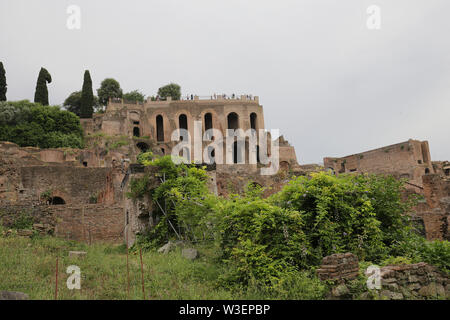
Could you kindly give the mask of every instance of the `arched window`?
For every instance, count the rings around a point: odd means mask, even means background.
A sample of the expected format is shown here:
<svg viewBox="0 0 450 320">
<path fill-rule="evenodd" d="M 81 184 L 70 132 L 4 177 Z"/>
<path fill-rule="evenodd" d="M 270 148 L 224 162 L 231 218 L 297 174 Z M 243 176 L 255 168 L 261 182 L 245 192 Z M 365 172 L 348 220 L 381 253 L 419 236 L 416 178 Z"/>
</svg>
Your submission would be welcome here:
<svg viewBox="0 0 450 320">
<path fill-rule="evenodd" d="M 425 174 L 429 174 L 430 172 L 429 168 L 425 168 Z"/>
<path fill-rule="evenodd" d="M 164 132 L 163 117 L 160 115 L 159 114 L 156 118 L 157 136 L 157 141 L 160 141 L 158 142 L 164 141 Z"/>
<path fill-rule="evenodd" d="M 228 129 L 233 129 L 235 130 L 239 128 L 239 119 L 238 115 L 234 112 L 231 112 L 227 117 L 228 123 Z"/>
<path fill-rule="evenodd" d="M 65 204 L 65 200 L 60 197 L 55 196 L 55 197 L 50 198 L 48 202 L 51 205 L 61 205 Z"/>
<path fill-rule="evenodd" d="M 257 114 L 255 113 L 251 113 L 250 116 L 250 123 L 251 129 L 252 129 L 256 130 L 257 128 Z"/>
<path fill-rule="evenodd" d="M 140 137 L 140 131 L 139 127 L 134 127 L 133 130 L 133 136 L 136 137 Z"/>
<path fill-rule="evenodd" d="M 181 114 L 179 117 L 179 128 L 182 129 L 188 130 L 188 126 L 187 117 L 185 114 Z"/>
<path fill-rule="evenodd" d="M 136 146 L 142 151 L 140 152 L 145 152 L 149 149 L 149 145 L 143 142 L 138 142 Z"/>
<path fill-rule="evenodd" d="M 212 115 L 211 113 L 207 113 L 204 115 L 205 131 L 206 131 L 213 128 L 212 119 Z"/>
</svg>

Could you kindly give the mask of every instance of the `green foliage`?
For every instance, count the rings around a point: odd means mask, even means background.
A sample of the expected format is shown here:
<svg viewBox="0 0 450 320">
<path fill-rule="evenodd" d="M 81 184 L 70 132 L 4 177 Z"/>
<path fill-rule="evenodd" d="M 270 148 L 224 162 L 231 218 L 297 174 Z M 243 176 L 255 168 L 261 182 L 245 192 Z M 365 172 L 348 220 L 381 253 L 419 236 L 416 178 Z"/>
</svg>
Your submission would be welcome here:
<svg viewBox="0 0 450 320">
<path fill-rule="evenodd" d="M 92 87 L 92 82 L 89 71 L 87 70 L 86 70 L 84 75 L 84 79 L 82 89 L 80 104 L 81 118 L 92 118 L 94 101 L 94 97 Z"/>
<path fill-rule="evenodd" d="M 399 256 L 395 257 L 393 256 L 391 256 L 386 259 L 382 261 L 380 265 L 384 266 L 389 265 L 404 265 L 413 263 L 411 259 L 406 257 Z"/>
<path fill-rule="evenodd" d="M 110 98 L 122 98 L 123 93 L 121 88 L 119 82 L 112 78 L 105 78 L 101 83 L 101 85 L 99 89 L 97 89 L 97 94 L 99 99 L 99 103 L 104 106 L 106 106 Z"/>
<path fill-rule="evenodd" d="M 450 274 L 450 242 L 445 240 L 428 241 L 418 235 L 413 233 L 408 237 L 399 241 L 394 244 L 395 251 L 401 253 L 405 257 L 412 260 L 413 263 L 421 262 L 425 262 L 435 266 L 445 272 Z"/>
<path fill-rule="evenodd" d="M 162 99 L 166 99 L 168 97 L 172 97 L 173 100 L 179 100 L 181 97 L 181 88 L 178 84 L 172 83 L 171 83 L 167 85 L 160 88 L 159 87 L 158 94 Z"/>
<path fill-rule="evenodd" d="M 144 195 L 149 193 L 150 189 L 150 179 L 148 175 L 144 175 L 143 177 L 139 178 L 132 178 L 130 181 L 130 192 L 127 192 L 127 197 L 128 197 L 135 200 L 137 199 L 141 199 L 145 196 Z"/>
<path fill-rule="evenodd" d="M 421 247 L 420 254 L 421 260 L 437 267 L 446 273 L 450 274 L 450 241 L 442 241 L 436 240 L 434 241 L 425 241 Z"/>
<path fill-rule="evenodd" d="M 166 156 L 159 158 L 153 158 L 152 153 L 143 153 L 140 157 L 141 163 L 147 166 L 157 167 L 159 172 L 153 183 L 148 175 L 141 178 L 130 181 L 130 191 L 127 196 L 134 199 L 142 198 L 146 194 L 150 195 L 153 200 L 159 204 L 155 213 L 159 219 L 159 223 L 146 235 L 147 240 L 154 245 L 158 245 L 170 238 L 178 237 L 182 236 L 184 240 L 196 241 L 210 238 L 212 231 L 208 224 L 207 216 L 212 211 L 217 198 L 209 192 L 206 183 L 208 176 L 203 168 L 197 168 L 194 166 L 188 166 L 184 164 L 176 165 L 172 160 L 171 156 Z"/>
<path fill-rule="evenodd" d="M 66 147 L 81 148 L 83 145 L 83 135 L 81 126 L 79 122 L 79 118 L 71 112 L 60 110 L 58 106 L 44 106 L 24 100 L 16 102 L 0 102 L 0 140 L 14 142 L 21 146 L 33 146 L 43 148 L 51 148 Z"/>
<path fill-rule="evenodd" d="M 281 207 L 297 210 L 300 214 L 304 223 L 304 231 L 310 244 L 313 248 L 309 261 L 314 264 L 319 264 L 322 257 L 330 254 L 350 251 L 358 255 L 360 259 L 370 259 L 375 261 L 383 257 L 387 250 L 384 239 L 382 222 L 378 219 L 378 215 L 372 199 L 372 183 L 371 178 L 367 176 L 341 175 L 337 177 L 327 173 L 311 173 L 311 178 L 299 177 L 294 179 L 279 193 L 271 197 L 271 201 Z M 393 201 L 389 204 L 394 206 L 399 204 Z M 396 225 L 401 229 L 405 226 Z"/>
<path fill-rule="evenodd" d="M 0 101 L 5 101 L 7 100 L 6 96 L 7 88 L 6 78 L 5 74 L 5 70 L 2 62 L 0 60 Z"/>
<path fill-rule="evenodd" d="M 80 117 L 81 115 L 81 102 L 82 92 L 80 91 L 76 91 L 72 93 L 65 100 L 63 104 L 66 108 L 69 111 L 76 114 L 76 115 Z M 93 108 L 97 110 L 101 107 L 97 96 L 93 96 Z"/>
<path fill-rule="evenodd" d="M 309 245 L 303 232 L 303 222 L 300 215 L 297 211 L 276 206 L 265 200 L 258 197 L 256 193 L 251 192 L 243 196 L 235 196 L 231 199 L 219 202 L 216 207 L 217 238 L 223 253 L 223 258 L 233 266 L 229 273 L 224 276 L 224 280 L 247 284 L 253 279 L 272 287 L 283 277 L 299 269 L 307 266 L 307 257 L 310 251 Z"/>
<path fill-rule="evenodd" d="M 140 153 L 137 157 L 137 162 L 141 164 L 147 163 L 151 163 L 151 162 L 155 157 L 155 155 L 150 151 L 146 152 L 144 152 Z"/>
<path fill-rule="evenodd" d="M 140 91 L 136 90 L 123 94 L 123 99 L 127 101 L 134 102 L 144 102 L 145 97 Z"/>
<path fill-rule="evenodd" d="M 51 75 L 49 73 L 46 69 L 42 67 L 40 71 L 38 76 L 35 94 L 34 101 L 35 103 L 39 103 L 45 106 L 49 104 L 48 98 L 48 94 L 47 83 L 51 83 L 52 81 Z"/>
<path fill-rule="evenodd" d="M 15 218 L 15 219 L 11 227 L 15 229 L 31 229 L 33 224 L 33 218 L 30 214 L 29 212 L 23 211 Z"/>
</svg>

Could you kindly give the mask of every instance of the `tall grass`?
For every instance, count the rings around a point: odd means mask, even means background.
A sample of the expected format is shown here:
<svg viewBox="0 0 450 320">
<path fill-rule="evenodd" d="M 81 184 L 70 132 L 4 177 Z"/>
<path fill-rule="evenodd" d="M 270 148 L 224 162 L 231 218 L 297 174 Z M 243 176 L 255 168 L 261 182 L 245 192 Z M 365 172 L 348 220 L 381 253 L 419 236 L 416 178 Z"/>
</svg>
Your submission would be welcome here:
<svg viewBox="0 0 450 320">
<path fill-rule="evenodd" d="M 15 235 L 3 236 L 0 228 L 0 290 L 27 292 L 31 299 L 55 299 L 55 279 L 56 257 L 59 261 L 58 284 L 58 299 L 143 299 L 139 253 L 130 253 L 129 258 L 130 280 L 130 293 L 127 292 L 127 280 L 126 249 L 124 245 L 99 244 L 88 245 L 51 237 L 40 237 L 28 238 Z M 295 292 L 295 297 L 289 294 L 276 297 L 255 287 L 239 288 L 225 288 L 218 285 L 218 277 L 226 271 L 226 266 L 221 263 L 214 248 L 206 246 L 197 247 L 201 256 L 193 261 L 182 258 L 180 248 L 165 255 L 152 251 L 143 252 L 144 278 L 146 298 L 151 300 L 166 299 L 222 299 L 226 300 L 241 299 L 293 298 L 297 299 L 318 297 L 317 293 L 311 292 L 304 288 L 309 282 L 302 281 L 297 288 L 292 288 Z M 65 284 L 70 275 L 65 272 L 69 265 L 75 265 L 81 268 L 81 289 L 69 290 Z M 69 257 L 68 252 L 77 251 L 87 251 L 86 257 Z"/>
</svg>

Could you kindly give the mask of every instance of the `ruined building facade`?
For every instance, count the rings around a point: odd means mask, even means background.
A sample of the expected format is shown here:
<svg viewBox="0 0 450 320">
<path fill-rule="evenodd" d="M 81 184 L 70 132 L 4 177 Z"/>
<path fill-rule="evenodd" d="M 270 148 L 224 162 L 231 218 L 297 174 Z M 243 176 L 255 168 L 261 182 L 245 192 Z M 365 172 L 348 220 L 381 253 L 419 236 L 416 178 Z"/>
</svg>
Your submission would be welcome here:
<svg viewBox="0 0 450 320">
<path fill-rule="evenodd" d="M 406 180 L 406 188 L 405 195 L 415 193 L 424 197 L 410 214 L 424 229 L 424 234 L 429 240 L 438 239 L 450 239 L 450 165 L 448 161 L 434 163 L 431 159 L 428 141 L 409 140 L 404 142 L 369 151 L 338 158 L 332 157 L 324 157 L 324 165 L 325 169 L 331 170 L 337 174 L 350 173 L 360 174 L 362 173 L 391 175 Z"/>
</svg>

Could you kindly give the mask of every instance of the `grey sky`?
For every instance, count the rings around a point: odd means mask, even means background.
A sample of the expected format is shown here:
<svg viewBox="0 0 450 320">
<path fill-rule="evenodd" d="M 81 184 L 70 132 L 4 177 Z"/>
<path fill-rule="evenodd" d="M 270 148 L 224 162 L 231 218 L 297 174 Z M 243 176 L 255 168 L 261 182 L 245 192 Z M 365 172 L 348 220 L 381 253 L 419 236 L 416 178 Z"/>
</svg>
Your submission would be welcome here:
<svg viewBox="0 0 450 320">
<path fill-rule="evenodd" d="M 54 78 L 49 90 L 50 104 L 61 104 L 71 92 L 81 89 L 84 69 L 89 69 L 96 89 L 104 78 L 112 77 L 118 80 L 125 92 L 137 89 L 147 95 L 153 95 L 161 85 L 171 82 L 180 83 L 183 94 L 246 93 L 260 96 L 260 101 L 264 107 L 266 128 L 278 128 L 295 147 L 299 163 L 321 162 L 324 156 L 343 156 L 403 141 L 412 138 L 429 141 L 433 160 L 450 160 L 450 18 L 450 0 L 217 0 L 91 0 L 87 1 L 75 0 L 0 0 L 0 59 L 4 64 L 7 74 L 8 100 L 33 99 L 36 80 L 40 66 L 46 67 Z M 367 30 L 367 7 L 373 3 L 381 8 L 381 30 Z M 73 3 L 81 8 L 81 30 L 68 30 L 66 8 Z"/>
</svg>

